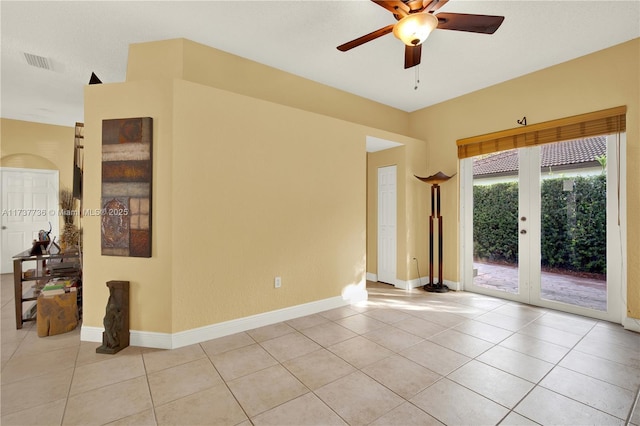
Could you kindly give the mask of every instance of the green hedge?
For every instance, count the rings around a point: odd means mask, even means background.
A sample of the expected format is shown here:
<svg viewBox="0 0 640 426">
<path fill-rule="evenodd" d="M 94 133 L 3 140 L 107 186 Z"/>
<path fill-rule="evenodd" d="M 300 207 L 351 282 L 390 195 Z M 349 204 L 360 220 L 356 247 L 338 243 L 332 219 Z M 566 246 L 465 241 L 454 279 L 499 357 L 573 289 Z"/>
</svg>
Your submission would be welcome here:
<svg viewBox="0 0 640 426">
<path fill-rule="evenodd" d="M 573 191 L 563 191 L 565 178 L 543 180 L 541 187 L 542 234 L 541 243 L 542 266 L 564 269 L 579 272 L 606 273 L 606 176 L 573 177 Z M 474 186 L 474 258 L 496 262 L 517 263 L 518 255 L 518 183 L 500 183 L 487 186 Z"/>
</svg>

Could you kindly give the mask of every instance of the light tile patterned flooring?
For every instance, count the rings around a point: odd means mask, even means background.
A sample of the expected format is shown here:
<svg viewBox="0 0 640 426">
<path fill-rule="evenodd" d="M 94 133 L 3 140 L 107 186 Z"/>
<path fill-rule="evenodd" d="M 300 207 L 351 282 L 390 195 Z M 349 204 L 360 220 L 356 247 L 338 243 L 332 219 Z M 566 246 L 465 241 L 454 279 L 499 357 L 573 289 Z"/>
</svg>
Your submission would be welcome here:
<svg viewBox="0 0 640 426">
<path fill-rule="evenodd" d="M 11 275 L 2 275 L 2 324 L 1 425 L 39 424 L 202 425 L 436 425 L 623 424 L 630 414 L 640 383 L 640 335 L 613 324 L 464 292 L 431 295 L 419 289 L 404 291 L 369 282 L 370 299 L 366 304 L 336 309 L 173 350 L 130 347 L 115 355 L 95 354 L 96 343 L 80 342 L 78 330 L 62 335 L 38 338 L 32 322 L 20 330 L 15 330 Z M 640 426 L 640 408 L 631 417 L 632 424 Z"/>
</svg>

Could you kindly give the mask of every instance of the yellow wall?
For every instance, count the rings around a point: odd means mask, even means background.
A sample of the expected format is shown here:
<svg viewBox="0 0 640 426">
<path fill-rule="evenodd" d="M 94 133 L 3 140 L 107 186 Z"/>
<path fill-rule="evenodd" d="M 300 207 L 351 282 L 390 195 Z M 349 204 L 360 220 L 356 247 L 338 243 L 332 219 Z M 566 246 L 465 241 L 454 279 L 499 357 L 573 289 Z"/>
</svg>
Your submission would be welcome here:
<svg viewBox="0 0 640 426">
<path fill-rule="evenodd" d="M 300 110 L 185 81 L 175 81 L 172 199 L 173 289 L 174 332 L 341 295 L 346 286 L 363 282 L 365 269 L 366 134 L 360 126 Z M 274 289 L 274 276 L 282 276 L 282 288 Z"/>
<path fill-rule="evenodd" d="M 149 259 L 100 256 L 100 218 L 91 216 L 84 220 L 85 257 L 84 326 L 101 327 L 107 293 L 106 280 L 126 280 L 131 282 L 131 328 L 135 330 L 174 333 L 237 318 L 339 296 L 347 286 L 364 283 L 366 250 L 366 135 L 411 141 L 415 140 L 331 117 L 206 85 L 165 74 L 123 83 L 88 86 L 85 91 L 85 209 L 100 208 L 100 157 L 101 123 L 103 119 L 142 116 L 153 116 L 153 256 Z M 282 276 L 282 289 L 274 290 L 273 277 Z M 183 67 L 169 63 L 166 68 L 180 71 Z M 145 57 L 142 44 L 134 51 Z M 236 78 L 244 79 L 241 67 Z M 152 53 L 158 45 L 150 43 Z M 369 108 L 359 113 L 367 116 Z M 362 100 L 354 97 L 356 106 Z"/>
<path fill-rule="evenodd" d="M 403 143 L 403 146 L 371 153 L 367 157 L 367 272 L 377 274 L 377 178 L 378 168 L 393 165 L 397 165 L 397 246 L 396 279 L 403 281 L 410 281 L 418 278 L 415 258 L 422 267 L 420 271 L 422 276 L 428 276 L 428 251 L 427 244 L 429 211 L 427 204 L 429 200 L 429 187 L 416 179 L 414 175 L 424 176 L 427 169 L 427 146 L 425 142 L 415 139 L 405 138 L 397 139 L 393 141 Z"/>
<path fill-rule="evenodd" d="M 60 187 L 72 188 L 73 178 L 73 164 L 75 123 L 70 123 L 71 127 L 49 125 L 2 118 L 0 122 L 0 167 L 10 167 L 58 170 Z"/>
<path fill-rule="evenodd" d="M 101 209 L 101 143 L 102 119 L 133 117 L 153 117 L 153 205 L 152 258 L 136 258 L 101 256 L 99 216 L 85 216 L 83 230 L 84 253 L 83 266 L 83 294 L 84 312 L 83 325 L 101 327 L 108 294 L 106 282 L 112 280 L 130 281 L 130 329 L 152 332 L 172 332 L 171 302 L 173 255 L 174 249 L 172 239 L 172 192 L 173 132 L 173 90 L 171 81 L 142 81 L 130 83 L 94 85 L 85 87 L 85 123 L 84 144 L 85 148 L 84 195 L 84 209 Z M 192 224 L 201 222 L 192 219 Z"/>
<path fill-rule="evenodd" d="M 406 112 L 350 94 L 250 60 L 243 58 L 185 39 L 177 39 L 130 45 L 127 73 L 127 81 L 132 81 L 162 78 L 178 78 L 285 105 L 364 125 L 369 127 L 406 135 L 408 131 L 409 118 Z"/>
<path fill-rule="evenodd" d="M 410 132 L 412 136 L 426 140 L 430 145 L 429 156 L 430 174 L 437 172 L 435 165 L 446 171 L 458 168 L 456 140 L 510 128 L 517 127 L 516 121 L 526 115 L 529 124 L 595 111 L 622 105 L 627 105 L 627 150 L 623 155 L 627 160 L 628 274 L 628 314 L 640 318 L 640 263 L 632 260 L 640 258 L 640 222 L 634 219 L 634 213 L 640 210 L 640 89 L 640 38 L 629 42 L 448 101 L 410 114 Z M 459 217 L 459 195 L 445 197 L 443 187 L 443 211 L 445 235 L 444 249 L 445 265 L 445 279 L 459 281 L 459 225 L 454 219 Z M 447 182 L 451 190 L 457 187 L 457 176 L 454 181 Z"/>
</svg>

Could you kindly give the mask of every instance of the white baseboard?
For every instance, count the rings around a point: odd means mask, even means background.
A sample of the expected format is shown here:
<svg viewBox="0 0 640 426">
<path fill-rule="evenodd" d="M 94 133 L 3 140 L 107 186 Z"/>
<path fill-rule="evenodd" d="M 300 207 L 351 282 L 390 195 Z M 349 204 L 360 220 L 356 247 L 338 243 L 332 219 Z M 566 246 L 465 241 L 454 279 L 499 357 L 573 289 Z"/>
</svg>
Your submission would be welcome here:
<svg viewBox="0 0 640 426">
<path fill-rule="evenodd" d="M 396 279 L 393 283 L 388 283 L 394 285 L 394 287 L 407 290 L 413 288 L 421 286 L 420 280 L 417 279 L 406 281 Z M 368 272 L 367 271 L 366 276 L 367 281 L 378 282 L 377 274 Z M 428 282 L 428 278 L 421 278 L 425 283 Z"/>
<path fill-rule="evenodd" d="M 408 290 L 414 288 L 421 287 L 429 282 L 429 276 L 423 277 L 405 281 L 396 279 L 394 283 L 389 283 L 394 285 L 394 287 L 401 289 Z M 458 291 L 462 290 L 461 282 L 456 282 L 444 280 L 444 284 L 448 286 L 451 290 Z M 366 277 L 367 281 L 378 282 L 377 275 L 373 273 L 367 272 Z M 438 281 L 438 277 L 434 277 L 434 281 Z"/>
<path fill-rule="evenodd" d="M 464 289 L 463 288 L 460 282 L 456 282 L 447 280 L 444 280 L 444 284 L 448 286 L 450 290 L 456 291 L 460 291 Z"/>
<path fill-rule="evenodd" d="M 413 288 L 422 287 L 429 283 L 429 277 L 423 277 L 419 279 L 415 279 L 407 281 L 397 280 L 395 286 L 397 288 L 408 290 Z M 444 284 L 448 286 L 450 290 L 458 291 L 462 288 L 460 283 L 447 280 L 444 280 Z M 434 277 L 434 281 L 438 281 L 437 277 Z"/>
<path fill-rule="evenodd" d="M 626 329 L 640 333 L 640 320 L 632 318 L 626 317 L 625 317 L 622 322 L 622 326 Z"/>
<path fill-rule="evenodd" d="M 402 280 L 396 280 L 395 287 L 400 289 L 409 290 L 413 288 L 420 287 L 427 283 L 428 282 L 428 278 L 424 278 L 419 279 L 415 279 L 406 281 Z"/>
<path fill-rule="evenodd" d="M 172 349 L 172 335 L 168 333 L 149 332 L 134 330 L 130 330 L 130 345 L 134 346 L 154 348 L 165 349 Z M 104 328 L 98 327 L 83 326 L 81 328 L 81 340 L 91 342 L 102 342 L 102 333 L 104 332 Z"/>
<path fill-rule="evenodd" d="M 184 331 L 175 333 L 164 333 L 130 330 L 130 345 L 135 346 L 166 349 L 174 349 L 241 332 L 260 327 L 305 316 L 348 305 L 349 301 L 339 296 L 268 312 Z M 101 342 L 104 328 L 98 327 L 91 327 L 83 325 L 81 329 L 81 341 Z"/>
</svg>

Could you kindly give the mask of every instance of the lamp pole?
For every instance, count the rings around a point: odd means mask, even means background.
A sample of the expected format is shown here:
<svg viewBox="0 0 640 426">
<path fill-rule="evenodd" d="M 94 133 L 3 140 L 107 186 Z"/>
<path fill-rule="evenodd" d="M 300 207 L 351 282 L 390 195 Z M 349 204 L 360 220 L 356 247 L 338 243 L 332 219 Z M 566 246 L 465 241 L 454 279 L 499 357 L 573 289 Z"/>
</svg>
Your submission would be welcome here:
<svg viewBox="0 0 640 426">
<path fill-rule="evenodd" d="M 448 176 L 441 172 L 439 172 L 431 176 L 425 177 L 414 176 L 418 179 L 426 183 L 431 184 L 431 214 L 429 218 L 429 283 L 423 286 L 424 290 L 430 292 L 444 293 L 449 291 L 449 287 L 443 284 L 443 220 L 441 214 L 440 187 L 440 183 L 448 180 L 453 176 Z M 434 222 L 437 220 L 438 226 L 438 284 L 435 283 L 433 274 L 434 266 Z"/>
</svg>

